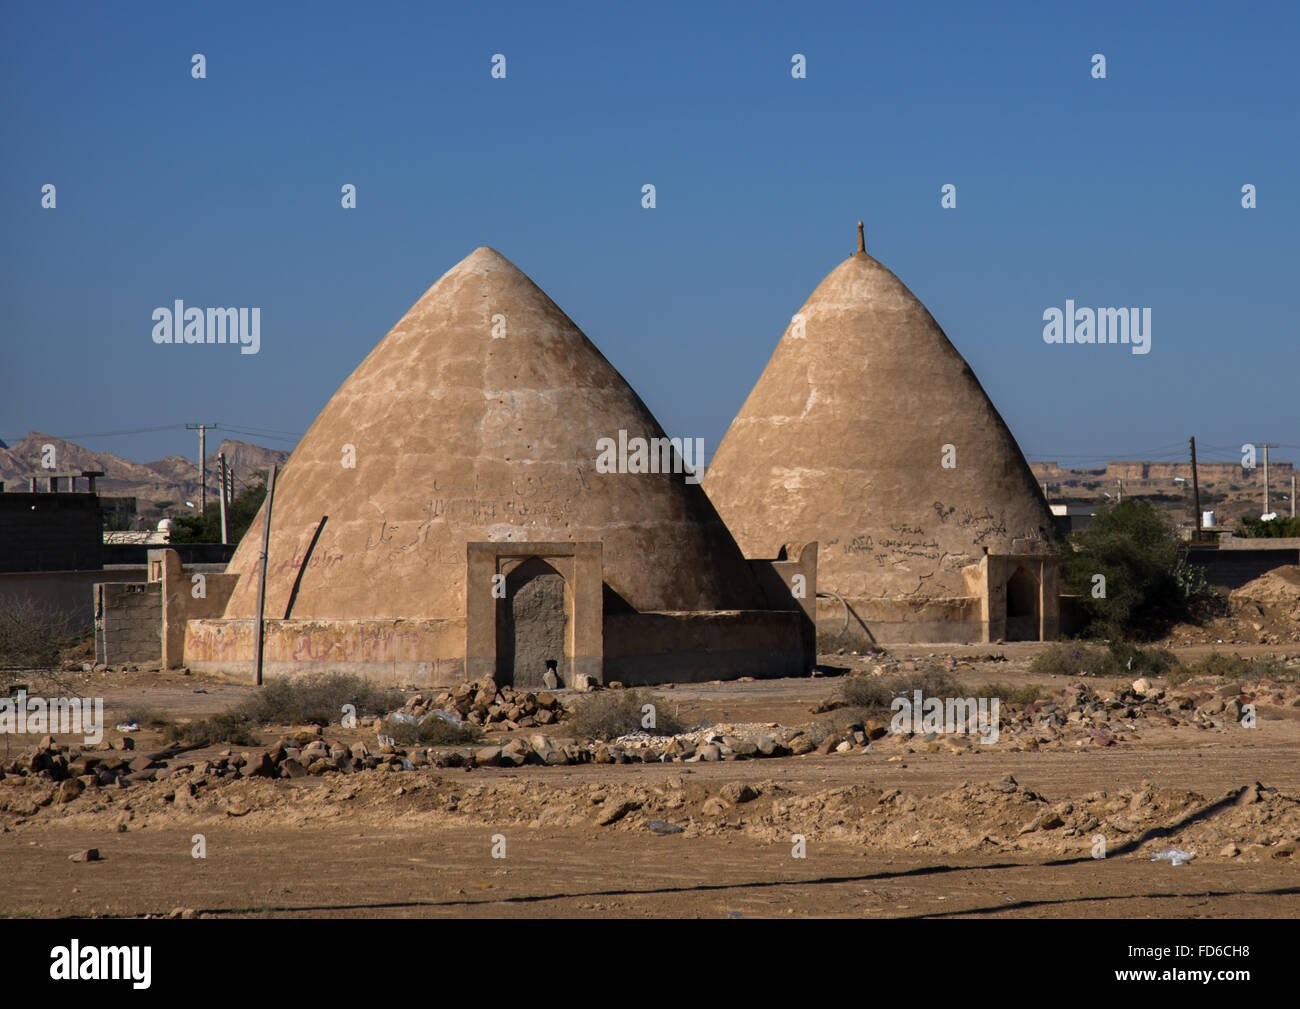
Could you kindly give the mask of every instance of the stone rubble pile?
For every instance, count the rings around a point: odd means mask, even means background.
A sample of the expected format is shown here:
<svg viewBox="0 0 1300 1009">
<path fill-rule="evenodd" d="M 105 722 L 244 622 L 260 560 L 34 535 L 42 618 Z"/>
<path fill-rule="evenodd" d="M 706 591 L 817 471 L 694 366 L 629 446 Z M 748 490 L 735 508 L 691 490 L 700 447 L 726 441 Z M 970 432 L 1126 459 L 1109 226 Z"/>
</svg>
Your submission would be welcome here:
<svg viewBox="0 0 1300 1009">
<path fill-rule="evenodd" d="M 1032 750 L 1045 745 L 1064 743 L 1110 745 L 1137 738 L 1143 722 L 1158 727 L 1195 727 L 1202 730 L 1221 729 L 1241 724 L 1246 704 L 1255 704 L 1257 717 L 1261 707 L 1300 707 L 1300 691 L 1295 684 L 1263 679 L 1251 683 L 1192 680 L 1172 688 L 1161 688 L 1143 677 L 1125 686 L 1098 689 L 1083 683 L 1069 685 L 1059 696 L 1034 702 L 1015 712 L 1002 708 L 1002 736 Z"/>
<path fill-rule="evenodd" d="M 559 699 L 549 691 L 535 692 L 517 689 L 509 685 L 499 687 L 492 678 L 463 683 L 452 690 L 430 697 L 416 693 L 400 710 L 419 719 L 435 711 L 455 712 L 459 718 L 482 727 L 490 726 L 510 731 L 554 724 L 563 716 L 565 708 Z"/>
</svg>

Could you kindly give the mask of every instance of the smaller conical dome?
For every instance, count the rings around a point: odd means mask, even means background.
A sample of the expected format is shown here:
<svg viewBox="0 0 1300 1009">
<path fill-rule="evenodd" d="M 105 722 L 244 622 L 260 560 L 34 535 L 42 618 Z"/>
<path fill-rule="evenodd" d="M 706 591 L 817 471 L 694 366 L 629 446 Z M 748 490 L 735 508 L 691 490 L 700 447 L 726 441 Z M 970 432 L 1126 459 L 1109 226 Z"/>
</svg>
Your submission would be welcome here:
<svg viewBox="0 0 1300 1009">
<path fill-rule="evenodd" d="M 758 381 L 722 441 L 703 484 L 743 550 L 752 557 L 769 554 L 783 542 L 820 541 L 818 586 L 855 598 L 930 598 L 966 595 L 961 567 L 978 562 L 985 548 L 997 554 L 1048 544 L 1053 537 L 1050 511 L 1014 439 L 971 370 L 924 306 L 892 272 L 863 250 L 843 261 L 821 282 L 788 326 Z"/>
</svg>

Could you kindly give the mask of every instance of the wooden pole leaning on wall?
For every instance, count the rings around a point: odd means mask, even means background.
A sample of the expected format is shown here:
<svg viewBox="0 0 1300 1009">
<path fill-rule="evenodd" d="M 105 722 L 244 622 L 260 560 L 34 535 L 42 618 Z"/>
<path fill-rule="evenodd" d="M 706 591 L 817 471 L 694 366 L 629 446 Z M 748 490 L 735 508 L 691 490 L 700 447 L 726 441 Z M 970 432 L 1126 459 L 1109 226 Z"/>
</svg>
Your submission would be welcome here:
<svg viewBox="0 0 1300 1009">
<path fill-rule="evenodd" d="M 221 541 L 223 545 L 228 544 L 227 495 L 227 467 L 224 453 L 219 453 L 218 459 L 220 470 L 220 507 Z"/>
<path fill-rule="evenodd" d="M 256 685 L 263 686 L 263 654 L 264 618 L 266 576 L 269 546 L 269 536 L 275 486 L 278 466 L 273 464 L 270 471 L 264 510 L 264 518 L 259 559 L 259 576 L 256 607 L 257 613 L 255 636 L 255 660 Z"/>
</svg>

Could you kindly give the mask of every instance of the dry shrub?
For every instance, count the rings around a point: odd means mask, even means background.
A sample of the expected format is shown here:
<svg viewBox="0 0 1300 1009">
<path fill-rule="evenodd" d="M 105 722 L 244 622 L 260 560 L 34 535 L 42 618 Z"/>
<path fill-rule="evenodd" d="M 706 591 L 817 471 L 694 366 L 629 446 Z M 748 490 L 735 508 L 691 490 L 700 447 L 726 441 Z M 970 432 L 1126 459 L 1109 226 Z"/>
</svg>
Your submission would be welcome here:
<svg viewBox="0 0 1300 1009">
<path fill-rule="evenodd" d="M 1298 678 L 1296 672 L 1287 669 L 1283 663 L 1271 656 L 1244 658 L 1236 654 L 1228 655 L 1218 652 L 1212 652 L 1193 663 L 1171 673 L 1166 681 L 1169 686 L 1176 686 L 1197 677 L 1207 677 L 1223 680 L 1254 681 L 1262 679 L 1291 680 Z"/>
<path fill-rule="evenodd" d="M 260 745 L 260 741 L 255 734 L 255 726 L 248 716 L 235 709 L 206 718 L 183 723 L 167 725 L 162 734 L 169 743 L 193 747 L 198 747 L 221 743 L 236 745 Z"/>
<path fill-rule="evenodd" d="M 998 698 L 1001 702 L 1011 704 L 1032 704 L 1043 696 L 1043 689 L 1036 685 L 1024 685 L 1018 686 L 996 683 L 988 683 L 978 688 L 973 695 L 978 698 Z"/>
<path fill-rule="evenodd" d="M 914 671 L 882 676 L 853 676 L 844 681 L 840 689 L 840 697 L 847 707 L 872 712 L 888 711 L 894 697 L 902 693 L 910 699 L 914 691 L 920 690 L 925 697 L 951 697 L 964 696 L 965 692 L 956 679 L 945 670 L 936 665 Z"/>
<path fill-rule="evenodd" d="M 66 613 L 48 610 L 29 598 L 0 604 L 0 667 L 25 669 L 34 668 L 58 668 L 62 650 L 80 644 L 84 630 L 73 617 Z"/>
<path fill-rule="evenodd" d="M 381 687 L 358 675 L 337 673 L 316 673 L 270 679 L 255 695 L 248 698 L 238 709 L 246 717 L 260 724 L 304 725 L 311 724 L 324 726 L 342 720 L 344 704 L 354 705 L 356 717 L 383 714 L 401 706 L 406 698 L 401 690 Z"/>
<path fill-rule="evenodd" d="M 460 745 L 474 742 L 481 738 L 482 730 L 471 722 L 458 724 L 431 712 L 419 720 L 411 716 L 401 717 L 396 713 L 384 719 L 380 733 L 391 737 L 397 744 L 440 745 Z"/>
<path fill-rule="evenodd" d="M 644 732 L 661 735 L 673 735 L 683 731 L 683 727 L 674 715 L 669 713 L 668 702 L 647 690 L 604 690 L 589 694 L 578 700 L 564 722 L 568 734 L 585 739 L 610 739 L 636 732 Z M 651 728 L 643 726 L 645 704 L 654 707 L 655 726 Z"/>
</svg>

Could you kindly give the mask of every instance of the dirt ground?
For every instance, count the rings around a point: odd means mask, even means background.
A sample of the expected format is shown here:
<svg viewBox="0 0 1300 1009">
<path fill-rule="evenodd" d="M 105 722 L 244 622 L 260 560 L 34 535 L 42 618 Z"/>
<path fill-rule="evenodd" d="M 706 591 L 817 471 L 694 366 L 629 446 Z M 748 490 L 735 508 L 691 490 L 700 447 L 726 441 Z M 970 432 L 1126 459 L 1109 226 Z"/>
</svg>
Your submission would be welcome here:
<svg viewBox="0 0 1300 1009">
<path fill-rule="evenodd" d="M 211 916 L 580 917 L 839 916 L 862 917 L 1300 917 L 1300 853 L 1300 709 L 1268 709 L 1253 732 L 1229 726 L 1148 727 L 1115 745 L 1037 750 L 1001 745 L 954 748 L 882 739 L 867 751 L 711 763 L 439 768 L 280 780 L 238 779 L 195 790 L 172 779 L 90 791 L 70 804 L 33 805 L 0 816 L 1 916 L 137 916 L 185 910 Z M 842 676 L 682 685 L 657 689 L 685 723 L 817 723 L 810 710 L 837 693 Z M 183 719 L 223 711 L 253 688 L 177 673 L 62 673 L 75 689 L 105 698 L 107 725 L 142 703 Z M 895 648 L 897 660 L 952 657 L 962 685 L 1036 683 L 1057 691 L 1074 678 L 1034 676 L 1027 667 L 1039 644 Z M 1170 845 L 1196 850 L 1196 859 L 1177 866 L 1150 857 Z M 719 804 L 727 785 L 752 785 L 757 798 Z M 1068 812 L 1066 828 L 1034 829 L 1054 809 Z M 873 660 L 844 655 L 823 657 L 824 665 L 841 669 Z M 1238 654 L 1296 655 L 1283 647 L 1238 647 Z M 23 799 L 31 790 L 9 776 L 0 792 Z M 647 825 L 654 819 L 679 825 L 681 833 L 658 835 Z M 97 847 L 101 861 L 71 862 L 70 853 Z M 1106 837 L 1106 858 L 1094 858 L 1096 830 Z M 1177 649 L 1187 661 L 1210 648 Z M 153 745 L 147 733 L 135 733 L 142 751 Z M 618 803 L 628 812 L 600 823 Z M 201 835 L 206 858 L 192 857 Z"/>
</svg>

